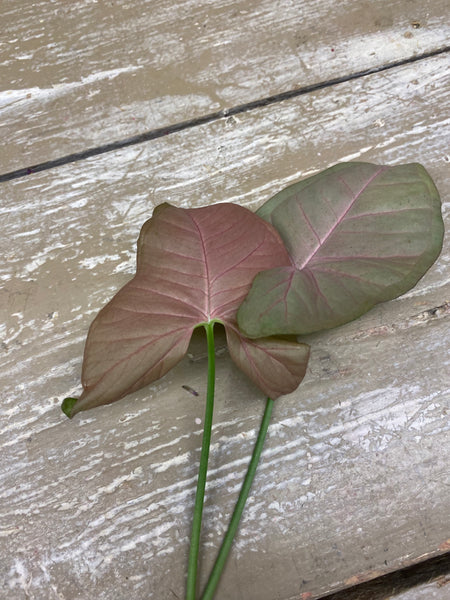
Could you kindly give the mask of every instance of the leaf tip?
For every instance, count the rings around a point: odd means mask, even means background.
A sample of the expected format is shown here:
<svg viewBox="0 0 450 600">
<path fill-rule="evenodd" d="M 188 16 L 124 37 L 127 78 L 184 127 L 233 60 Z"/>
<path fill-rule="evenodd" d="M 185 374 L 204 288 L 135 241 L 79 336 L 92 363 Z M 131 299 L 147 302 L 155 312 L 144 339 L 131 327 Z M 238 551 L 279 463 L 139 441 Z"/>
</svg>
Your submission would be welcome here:
<svg viewBox="0 0 450 600">
<path fill-rule="evenodd" d="M 74 406 L 78 400 L 77 398 L 69 397 L 64 399 L 61 405 L 61 409 L 68 418 L 70 419 L 74 416 L 73 409 Z"/>
</svg>

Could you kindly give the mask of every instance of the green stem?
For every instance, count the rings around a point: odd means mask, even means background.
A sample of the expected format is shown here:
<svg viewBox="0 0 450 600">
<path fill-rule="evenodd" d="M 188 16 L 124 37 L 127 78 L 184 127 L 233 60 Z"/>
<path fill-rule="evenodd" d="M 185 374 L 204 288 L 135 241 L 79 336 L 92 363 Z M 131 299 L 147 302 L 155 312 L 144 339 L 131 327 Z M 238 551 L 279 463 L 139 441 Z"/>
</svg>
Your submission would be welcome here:
<svg viewBox="0 0 450 600">
<path fill-rule="evenodd" d="M 237 530 L 255 474 L 263 447 L 271 416 L 274 402 L 271 398 L 268 397 L 264 414 L 249 466 L 227 531 L 210 576 L 202 596 L 200 600 L 211 600 L 213 596 L 223 570 Z"/>
<path fill-rule="evenodd" d="M 215 375 L 214 322 L 204 323 L 207 339 L 208 361 L 208 372 L 207 393 L 203 436 L 198 478 L 194 510 L 188 568 L 186 595 L 186 600 L 195 600 L 199 549 L 202 518 L 207 472 L 211 435 L 214 401 Z"/>
</svg>

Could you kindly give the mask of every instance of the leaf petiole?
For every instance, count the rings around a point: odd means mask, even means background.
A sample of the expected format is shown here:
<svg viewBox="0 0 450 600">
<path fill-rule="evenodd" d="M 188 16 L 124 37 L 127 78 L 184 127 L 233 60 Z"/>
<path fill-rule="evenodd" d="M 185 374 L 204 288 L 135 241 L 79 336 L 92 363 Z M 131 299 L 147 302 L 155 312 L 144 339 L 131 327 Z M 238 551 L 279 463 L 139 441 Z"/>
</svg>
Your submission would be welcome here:
<svg viewBox="0 0 450 600">
<path fill-rule="evenodd" d="M 215 358 L 214 335 L 214 320 L 203 324 L 206 331 L 208 359 L 208 370 L 207 393 L 201 454 L 194 510 L 188 566 L 188 570 L 186 592 L 186 600 L 195 600 L 196 594 L 197 570 L 202 518 L 207 472 L 211 435 L 214 401 L 215 377 Z"/>
<path fill-rule="evenodd" d="M 186 600 L 195 600 L 196 596 L 198 561 L 202 519 L 211 436 L 214 403 L 215 373 L 214 321 L 204 324 L 207 340 L 208 364 L 208 378 L 203 437 L 196 494 L 189 555 L 186 594 Z M 262 451 L 270 420 L 274 403 L 271 398 L 267 398 L 266 406 L 258 435 L 245 478 L 227 530 L 213 568 L 200 600 L 211 600 L 214 594 L 231 548 L 251 488 Z"/>
<path fill-rule="evenodd" d="M 203 593 L 201 600 L 210 600 L 212 599 L 224 567 L 236 533 L 257 468 L 263 447 L 271 416 L 274 402 L 271 398 L 267 398 L 265 410 L 249 466 L 229 525 L 208 581 Z"/>
</svg>

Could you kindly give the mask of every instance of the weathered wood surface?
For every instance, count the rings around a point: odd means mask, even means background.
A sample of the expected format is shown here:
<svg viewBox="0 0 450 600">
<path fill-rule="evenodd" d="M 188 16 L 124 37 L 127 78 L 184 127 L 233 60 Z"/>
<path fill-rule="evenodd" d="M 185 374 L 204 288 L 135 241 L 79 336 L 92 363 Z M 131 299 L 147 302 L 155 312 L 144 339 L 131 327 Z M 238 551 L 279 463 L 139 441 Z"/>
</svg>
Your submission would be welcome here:
<svg viewBox="0 0 450 600">
<path fill-rule="evenodd" d="M 448 553 L 434 558 L 388 574 L 326 596 L 327 600 L 445 600 L 449 599 L 450 573 L 450 558 Z"/>
<path fill-rule="evenodd" d="M 447 576 L 442 576 L 436 581 L 430 583 L 424 584 L 402 593 L 395 597 L 395 600 L 448 600 L 450 593 L 450 578 Z"/>
<path fill-rule="evenodd" d="M 155 205 L 167 200 L 179 206 L 200 206 L 219 201 L 234 201 L 253 209 L 283 186 L 339 161 L 355 159 L 386 163 L 420 161 L 427 167 L 441 192 L 447 231 L 450 219 L 448 164 L 448 58 L 440 56 L 182 132 L 149 143 L 2 184 L 1 262 L 2 351 L 0 415 L 0 597 L 77 600 L 173 599 L 182 597 L 203 414 L 206 363 L 200 341 L 195 342 L 191 355 L 161 381 L 112 406 L 95 410 L 68 421 L 58 409 L 61 399 L 78 392 L 83 342 L 92 317 L 133 272 L 136 235 Z M 450 373 L 449 362 L 449 237 L 440 259 L 414 290 L 341 328 L 309 337 L 313 350 L 307 378 L 297 391 L 277 402 L 263 458 L 237 540 L 217 595 L 219 600 L 308 599 L 450 549 L 448 477 Z M 202 551 L 202 574 L 210 567 L 242 478 L 263 409 L 263 398 L 234 368 L 225 352 L 218 357 L 217 400 Z M 197 399 L 181 388 L 184 383 L 201 392 Z"/>
<path fill-rule="evenodd" d="M 103 144 L 264 97 L 355 73 L 437 50 L 448 44 L 450 37 L 448 2 L 444 0 L 371 0 L 346 0 L 338 3 L 327 0 L 295 1 L 251 0 L 207 2 L 162 0 L 135 3 L 124 0 L 109 2 L 85 0 L 59 1 L 4 0 L 2 4 L 2 28 L 3 42 L 0 46 L 1 113 L 0 134 L 3 141 L 0 172 L 5 172 Z"/>
</svg>

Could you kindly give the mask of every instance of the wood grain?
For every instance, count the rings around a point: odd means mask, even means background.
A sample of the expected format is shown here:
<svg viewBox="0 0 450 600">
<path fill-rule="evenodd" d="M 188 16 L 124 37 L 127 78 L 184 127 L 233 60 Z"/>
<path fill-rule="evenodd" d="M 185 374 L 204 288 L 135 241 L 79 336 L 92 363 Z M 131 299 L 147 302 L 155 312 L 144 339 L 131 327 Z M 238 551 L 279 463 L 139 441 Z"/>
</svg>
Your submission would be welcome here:
<svg viewBox="0 0 450 600">
<path fill-rule="evenodd" d="M 449 568 L 450 558 L 447 554 L 423 562 L 355 586 L 327 596 L 327 600 L 386 600 L 390 599 L 401 600 L 447 600 L 448 596 L 450 580 Z"/>
<path fill-rule="evenodd" d="M 447 2 L 443 0 L 342 1 L 337 5 L 329 0 L 313 0 L 306 2 L 260 0 L 220 1 L 164 0 L 135 3 L 122 0 L 96 2 L 89 0 L 56 1 L 4 0 L 2 7 L 2 27 L 4 42 L 0 46 L 0 78 L 2 82 L 0 134 L 6 142 L 1 151 L 0 169 L 2 173 L 124 138 L 264 97 L 403 60 L 445 47 L 450 37 Z"/>
<path fill-rule="evenodd" d="M 159 382 L 110 407 L 99 408 L 68 422 L 57 407 L 64 396 L 77 394 L 84 337 L 92 317 L 133 272 L 135 243 L 141 225 L 156 205 L 166 200 L 178 206 L 200 206 L 219 201 L 234 201 L 253 209 L 285 185 L 339 161 L 357 159 L 383 163 L 419 161 L 427 167 L 441 192 L 447 230 L 450 221 L 447 141 L 442 133 L 448 125 L 447 58 L 440 56 L 261 109 L 134 147 L 3 184 L 1 252 L 2 353 L 0 415 L 0 590 L 8 599 L 127 600 L 182 598 L 206 385 L 202 340 L 195 340 L 189 357 Z M 313 348 L 308 377 L 296 392 L 277 402 L 262 462 L 234 549 L 218 591 L 217 600 L 311 599 L 353 583 L 448 550 L 448 476 L 450 375 L 448 311 L 444 308 L 450 297 L 448 238 L 441 257 L 415 289 L 399 299 L 380 306 L 352 324 L 308 338 Z M 263 399 L 223 352 L 218 359 L 217 401 L 202 547 L 202 574 L 211 565 L 240 484 L 263 409 Z M 200 392 L 198 399 L 182 388 L 185 384 Z"/>
</svg>

